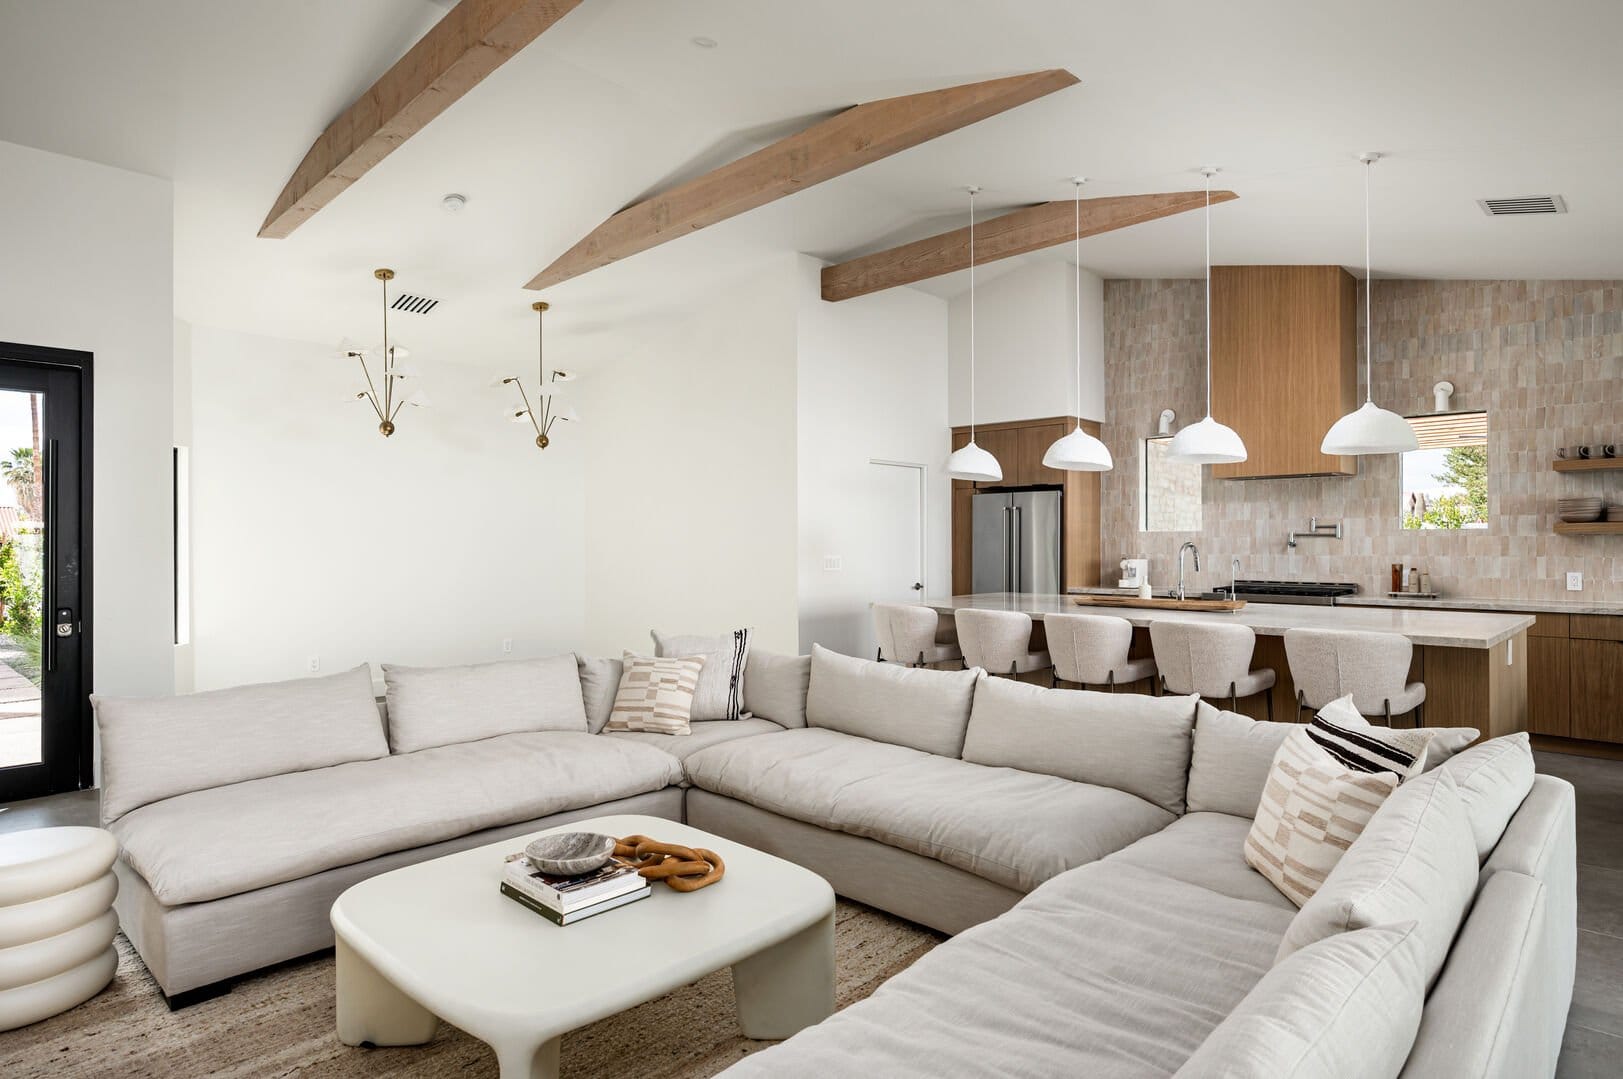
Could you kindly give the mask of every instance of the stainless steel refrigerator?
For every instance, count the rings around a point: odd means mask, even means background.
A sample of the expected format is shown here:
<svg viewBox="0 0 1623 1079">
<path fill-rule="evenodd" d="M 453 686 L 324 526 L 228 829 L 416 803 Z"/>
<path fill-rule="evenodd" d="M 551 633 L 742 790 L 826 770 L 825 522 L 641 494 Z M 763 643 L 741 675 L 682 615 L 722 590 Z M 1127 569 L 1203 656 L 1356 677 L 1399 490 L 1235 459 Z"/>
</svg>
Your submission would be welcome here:
<svg viewBox="0 0 1623 1079">
<path fill-rule="evenodd" d="M 972 496 L 972 590 L 976 593 L 1004 592 L 1053 593 L 1061 592 L 1061 493 L 1058 489 L 1011 492 L 982 492 Z"/>
</svg>

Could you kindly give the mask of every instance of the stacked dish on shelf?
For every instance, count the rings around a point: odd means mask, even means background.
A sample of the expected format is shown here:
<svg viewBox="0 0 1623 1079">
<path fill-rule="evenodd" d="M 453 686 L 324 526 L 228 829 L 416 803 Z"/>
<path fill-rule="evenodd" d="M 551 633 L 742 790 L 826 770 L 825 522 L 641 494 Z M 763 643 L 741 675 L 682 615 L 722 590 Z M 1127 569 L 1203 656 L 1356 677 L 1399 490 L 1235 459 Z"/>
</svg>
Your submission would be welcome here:
<svg viewBox="0 0 1623 1079">
<path fill-rule="evenodd" d="M 1601 518 L 1605 505 L 1604 499 L 1597 496 L 1573 496 L 1560 498 L 1557 507 L 1559 519 L 1567 523 L 1584 523 L 1597 521 Z"/>
</svg>

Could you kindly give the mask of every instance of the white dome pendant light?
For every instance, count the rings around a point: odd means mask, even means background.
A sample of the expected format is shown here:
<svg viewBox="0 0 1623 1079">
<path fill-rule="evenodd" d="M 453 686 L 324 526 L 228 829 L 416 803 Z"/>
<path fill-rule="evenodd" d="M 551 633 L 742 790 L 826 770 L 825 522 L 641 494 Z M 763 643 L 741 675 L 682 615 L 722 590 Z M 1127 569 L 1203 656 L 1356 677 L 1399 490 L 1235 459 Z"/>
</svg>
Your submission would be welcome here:
<svg viewBox="0 0 1623 1079">
<path fill-rule="evenodd" d="M 953 452 L 947 460 L 945 468 L 947 475 L 954 479 L 979 482 L 999 482 L 1003 477 L 1001 467 L 993 455 L 976 445 L 975 439 L 975 299 L 974 250 L 974 197 L 980 187 L 972 185 L 966 188 L 970 202 L 969 245 L 970 318 L 970 363 L 971 369 L 970 400 L 971 422 L 970 440 L 965 446 Z"/>
<path fill-rule="evenodd" d="M 1359 409 L 1340 418 L 1328 431 L 1321 444 L 1321 452 L 1330 455 L 1365 455 L 1407 452 L 1419 449 L 1417 437 L 1411 425 L 1402 416 L 1373 404 L 1372 267 L 1370 251 L 1371 218 L 1370 209 L 1370 168 L 1380 157 L 1379 153 L 1367 152 L 1359 156 L 1364 165 L 1366 284 L 1365 312 L 1366 316 L 1365 352 L 1366 356 L 1366 402 Z"/>
<path fill-rule="evenodd" d="M 1210 232 L 1210 195 L 1212 178 L 1219 170 L 1211 165 L 1201 169 L 1206 181 L 1205 227 L 1206 299 L 1206 390 L 1207 405 L 1205 419 L 1179 430 L 1168 447 L 1168 457 L 1187 463 L 1202 464 L 1235 463 L 1247 460 L 1247 452 L 1242 440 L 1234 430 L 1214 420 L 1211 414 L 1211 255 Z"/>
<path fill-rule="evenodd" d="M 1043 467 L 1068 471 L 1098 472 L 1113 469 L 1113 458 L 1104 443 L 1082 429 L 1080 416 L 1082 391 L 1082 328 L 1080 244 L 1081 236 L 1080 213 L 1081 191 L 1086 181 L 1086 177 L 1077 177 L 1072 181 L 1075 185 L 1075 206 L 1076 228 L 1075 249 L 1076 261 L 1076 402 L 1077 425 L 1075 430 L 1055 441 L 1048 449 L 1043 459 Z"/>
</svg>

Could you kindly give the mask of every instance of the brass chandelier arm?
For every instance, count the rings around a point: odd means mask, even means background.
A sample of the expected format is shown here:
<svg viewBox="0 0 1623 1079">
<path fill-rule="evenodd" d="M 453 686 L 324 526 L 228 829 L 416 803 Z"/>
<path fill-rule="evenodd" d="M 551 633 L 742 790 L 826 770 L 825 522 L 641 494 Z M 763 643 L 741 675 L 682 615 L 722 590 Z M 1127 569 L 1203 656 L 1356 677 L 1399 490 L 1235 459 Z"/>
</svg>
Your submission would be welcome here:
<svg viewBox="0 0 1623 1079">
<path fill-rule="evenodd" d="M 361 353 L 354 351 L 354 355 L 362 368 L 368 387 L 366 398 L 372 406 L 380 421 L 387 419 L 379 407 L 375 385 L 364 357 Z"/>
<path fill-rule="evenodd" d="M 520 392 L 527 416 L 529 417 L 538 437 L 542 436 L 546 433 L 537 422 L 535 411 L 531 406 L 526 392 L 523 387 L 521 380 L 516 377 L 510 380 Z"/>
</svg>

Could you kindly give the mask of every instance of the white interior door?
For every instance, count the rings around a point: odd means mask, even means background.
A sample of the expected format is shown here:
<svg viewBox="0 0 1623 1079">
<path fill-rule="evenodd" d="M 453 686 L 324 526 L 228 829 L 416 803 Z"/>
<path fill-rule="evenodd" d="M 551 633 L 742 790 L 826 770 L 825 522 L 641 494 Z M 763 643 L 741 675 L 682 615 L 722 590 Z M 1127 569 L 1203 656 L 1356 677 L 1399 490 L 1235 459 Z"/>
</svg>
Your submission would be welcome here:
<svg viewBox="0 0 1623 1079">
<path fill-rule="evenodd" d="M 871 602 L 916 603 L 923 597 L 925 576 L 925 528 L 922 466 L 904 462 L 871 461 L 861 517 L 867 523 L 862 547 L 863 575 Z M 862 626 L 863 647 L 859 654 L 872 657 L 877 646 L 870 614 Z"/>
</svg>

